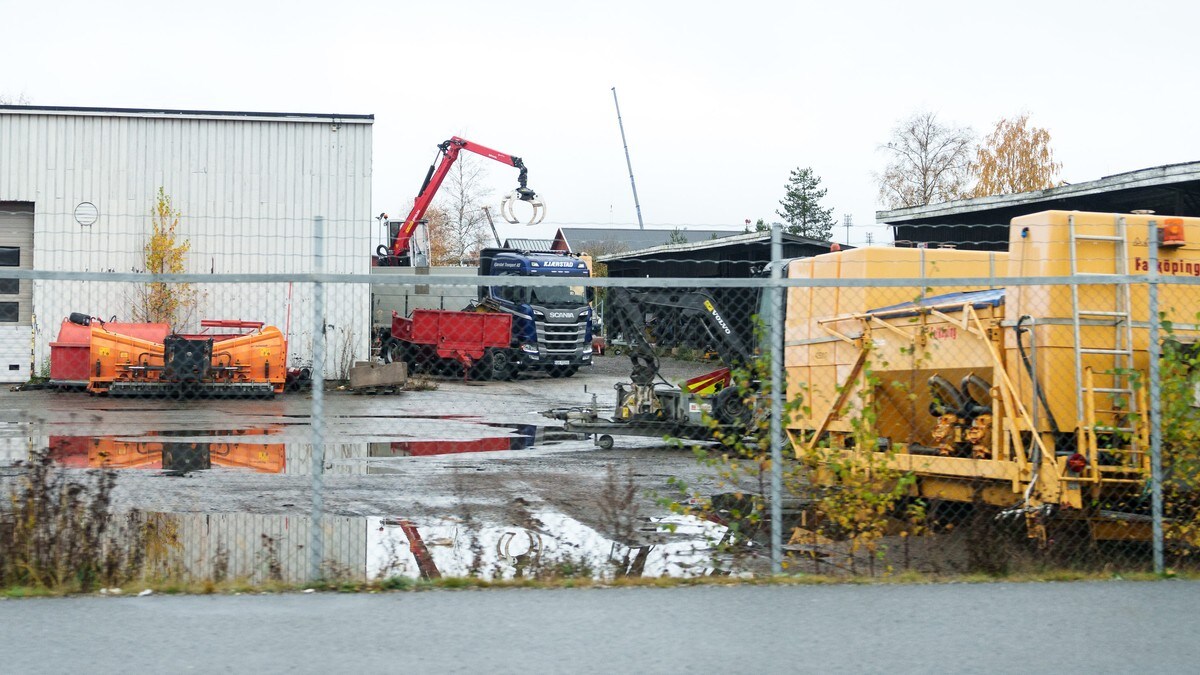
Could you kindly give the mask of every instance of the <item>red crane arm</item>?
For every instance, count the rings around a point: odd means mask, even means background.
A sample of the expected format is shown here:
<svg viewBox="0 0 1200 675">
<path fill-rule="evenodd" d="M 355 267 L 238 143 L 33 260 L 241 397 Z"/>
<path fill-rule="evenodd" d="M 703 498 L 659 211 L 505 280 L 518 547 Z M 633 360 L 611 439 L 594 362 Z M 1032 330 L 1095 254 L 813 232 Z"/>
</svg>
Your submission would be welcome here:
<svg viewBox="0 0 1200 675">
<path fill-rule="evenodd" d="M 418 222 L 422 219 L 442 183 L 459 155 L 460 151 L 465 150 L 520 169 L 518 193 L 527 193 L 527 170 L 521 158 L 506 154 L 456 136 L 438 145 L 442 157 L 441 161 L 436 167 L 431 165 L 411 211 L 398 231 L 395 239 L 392 243 L 390 254 L 399 257 L 407 252 Z"/>
</svg>

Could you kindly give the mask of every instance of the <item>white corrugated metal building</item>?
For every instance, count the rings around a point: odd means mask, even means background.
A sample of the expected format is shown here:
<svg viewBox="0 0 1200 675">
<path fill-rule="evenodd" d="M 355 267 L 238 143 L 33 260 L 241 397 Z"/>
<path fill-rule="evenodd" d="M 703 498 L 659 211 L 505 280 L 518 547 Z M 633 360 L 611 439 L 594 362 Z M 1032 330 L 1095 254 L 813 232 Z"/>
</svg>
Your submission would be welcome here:
<svg viewBox="0 0 1200 675">
<path fill-rule="evenodd" d="M 372 246 L 371 189 L 373 116 L 20 106 L 0 106 L 0 264 L 38 270 L 138 272 L 145 270 L 143 248 L 148 240 L 158 191 L 161 187 L 179 213 L 178 237 L 189 242 L 184 271 L 191 273 L 304 273 L 314 270 L 314 218 L 324 217 L 324 272 L 368 275 Z M 45 367 L 62 319 L 72 311 L 127 320 L 144 284 L 62 280 L 11 283 L 0 279 L 0 381 L 26 381 L 32 372 Z M 201 284 L 189 323 L 178 330 L 194 330 L 202 318 L 253 320 L 290 329 L 290 360 L 294 365 L 311 359 L 312 285 L 281 283 Z M 370 288 L 364 283 L 327 287 L 328 360 L 331 371 L 369 351 Z"/>
</svg>

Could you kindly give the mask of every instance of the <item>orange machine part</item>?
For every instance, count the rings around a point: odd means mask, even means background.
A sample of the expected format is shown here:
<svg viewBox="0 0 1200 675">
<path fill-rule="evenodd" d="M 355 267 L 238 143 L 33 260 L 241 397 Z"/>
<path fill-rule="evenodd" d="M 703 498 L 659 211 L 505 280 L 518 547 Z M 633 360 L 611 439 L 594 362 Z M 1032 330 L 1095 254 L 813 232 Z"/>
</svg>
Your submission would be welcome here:
<svg viewBox="0 0 1200 675">
<path fill-rule="evenodd" d="M 50 343 L 50 377 L 53 382 L 70 383 L 86 383 L 90 376 L 90 327 L 63 319 L 56 341 Z M 104 325 L 108 331 L 161 343 L 164 337 L 170 333 L 170 325 L 163 323 L 129 323 L 111 322 Z"/>
<path fill-rule="evenodd" d="M 115 332 L 94 323 L 90 328 L 90 339 L 88 387 L 89 392 L 105 392 L 113 382 L 122 381 L 155 383 L 160 381 L 161 371 L 148 368 L 163 366 L 164 347 L 161 343 Z M 224 337 L 213 344 L 213 366 L 235 366 L 237 372 L 216 374 L 211 382 L 240 383 L 270 383 L 276 394 L 283 392 L 286 379 L 286 341 L 277 327 L 267 326 L 256 332 L 238 336 Z"/>
</svg>

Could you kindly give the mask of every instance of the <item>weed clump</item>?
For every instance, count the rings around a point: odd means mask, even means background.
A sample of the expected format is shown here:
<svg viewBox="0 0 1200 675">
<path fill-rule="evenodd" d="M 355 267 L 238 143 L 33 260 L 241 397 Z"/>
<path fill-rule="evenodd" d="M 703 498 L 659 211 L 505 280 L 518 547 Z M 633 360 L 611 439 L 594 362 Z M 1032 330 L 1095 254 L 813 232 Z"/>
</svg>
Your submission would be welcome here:
<svg viewBox="0 0 1200 675">
<path fill-rule="evenodd" d="M 0 588 L 27 587 L 69 592 L 87 592 L 98 587 L 120 586 L 138 577 L 146 564 L 146 531 L 136 510 L 114 516 L 111 510 L 116 473 L 110 470 L 95 470 L 82 473 L 63 470 L 54 465 L 45 451 L 14 465 L 17 480 L 10 490 L 8 508 L 0 511 Z"/>
</svg>

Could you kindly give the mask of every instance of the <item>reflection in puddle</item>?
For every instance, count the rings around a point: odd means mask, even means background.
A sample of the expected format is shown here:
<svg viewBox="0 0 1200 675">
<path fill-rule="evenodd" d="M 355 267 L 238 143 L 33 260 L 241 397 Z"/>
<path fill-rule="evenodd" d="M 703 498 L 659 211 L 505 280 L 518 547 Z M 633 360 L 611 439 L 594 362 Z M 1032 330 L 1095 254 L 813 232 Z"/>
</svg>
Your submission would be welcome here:
<svg viewBox="0 0 1200 675">
<path fill-rule="evenodd" d="M 403 576 L 411 578 L 472 577 L 487 579 L 542 578 L 570 571 L 571 575 L 599 579 L 627 576 L 698 576 L 731 571 L 715 569 L 710 547 L 726 533 L 723 526 L 682 515 L 640 521 L 638 542 L 622 543 L 562 513 L 549 509 L 534 509 L 527 513 L 536 527 L 477 522 L 449 517 L 425 520 L 327 515 L 322 521 L 325 568 L 330 575 L 356 580 Z M 258 583 L 275 580 L 298 584 L 308 578 L 312 520 L 308 516 L 228 513 L 151 513 L 158 539 L 151 546 L 151 566 L 195 580 L 240 579 Z"/>
<path fill-rule="evenodd" d="M 210 469 L 214 467 L 250 469 L 262 473 L 308 474 L 311 470 L 312 444 L 296 442 L 272 442 L 284 439 L 285 425 L 233 430 L 199 429 L 155 431 L 133 436 L 115 435 L 79 436 L 53 435 L 48 440 L 50 458 L 62 467 L 82 468 L 141 469 L 186 472 Z M 363 460 L 385 458 L 415 457 L 518 450 L 582 438 L 559 428 L 530 425 L 483 423 L 473 427 L 479 431 L 504 430 L 506 435 L 463 438 L 382 442 L 330 443 L 325 446 L 326 471 L 334 473 L 388 473 L 390 468 L 370 467 Z"/>
<path fill-rule="evenodd" d="M 486 424 L 490 427 L 513 430 L 514 435 L 468 439 L 400 441 L 388 443 L 371 443 L 370 456 L 373 458 L 412 456 L 427 456 L 466 453 L 520 450 L 553 441 L 553 433 L 548 435 L 544 427 L 532 425 L 514 425 Z"/>
<path fill-rule="evenodd" d="M 490 580 L 533 578 L 569 569 L 595 579 L 628 576 L 695 576 L 713 573 L 712 545 L 726 533 L 725 526 L 688 516 L 669 516 L 642 520 L 636 542 L 622 543 L 563 513 L 551 510 L 533 510 L 528 514 L 532 527 L 474 523 L 450 517 L 416 523 L 410 520 L 391 518 L 374 520 L 375 526 L 368 534 L 367 577 L 407 576 L 412 578 L 475 577 Z"/>
<path fill-rule="evenodd" d="M 117 436 L 51 436 L 49 440 L 49 457 L 62 466 L 81 468 L 154 469 L 176 472 L 184 472 L 208 469 L 214 467 L 243 468 L 266 473 L 282 473 L 286 465 L 286 452 L 284 443 L 264 443 L 261 439 L 273 432 L 268 429 L 198 432 L 161 432 L 154 435 L 154 440 L 125 440 Z M 202 441 L 187 440 L 199 436 L 219 436 L 222 440 Z M 224 440 L 249 436 L 256 440 Z"/>
<path fill-rule="evenodd" d="M 448 414 L 438 415 L 418 414 L 391 413 L 387 414 L 343 414 L 331 416 L 337 419 L 415 419 L 468 421 L 479 420 L 482 418 L 478 415 L 460 414 Z M 302 417 L 310 417 L 306 415 Z"/>
</svg>

